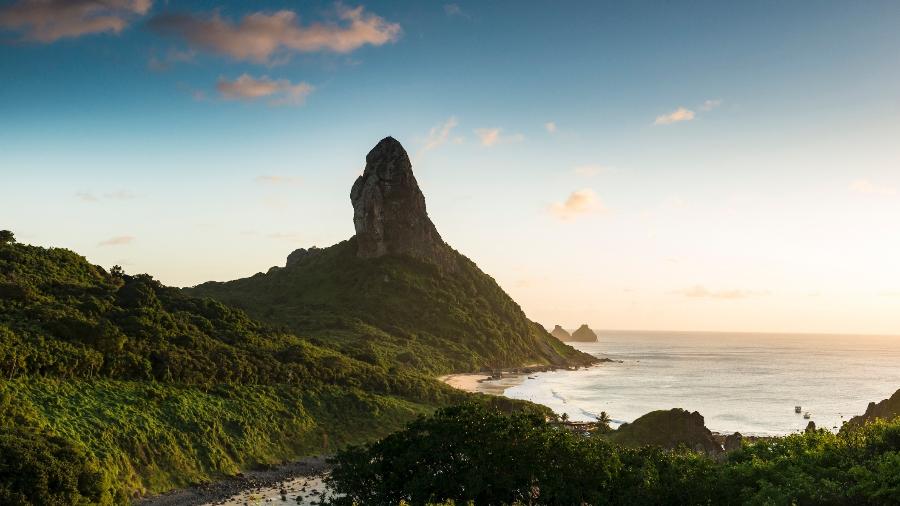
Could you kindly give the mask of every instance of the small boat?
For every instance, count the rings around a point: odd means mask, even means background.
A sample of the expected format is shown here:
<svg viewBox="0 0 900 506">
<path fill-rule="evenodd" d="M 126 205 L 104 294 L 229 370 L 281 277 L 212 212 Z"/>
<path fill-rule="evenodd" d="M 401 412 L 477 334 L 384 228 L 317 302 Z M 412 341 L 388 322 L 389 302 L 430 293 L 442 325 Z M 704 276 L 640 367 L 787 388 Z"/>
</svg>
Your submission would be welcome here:
<svg viewBox="0 0 900 506">
<path fill-rule="evenodd" d="M 803 416 L 804 419 L 809 419 L 811 418 L 811 414 L 808 412 L 806 412 Z"/>
<path fill-rule="evenodd" d="M 800 414 L 802 410 L 802 407 L 799 405 L 798 405 L 794 407 L 795 413 Z"/>
</svg>

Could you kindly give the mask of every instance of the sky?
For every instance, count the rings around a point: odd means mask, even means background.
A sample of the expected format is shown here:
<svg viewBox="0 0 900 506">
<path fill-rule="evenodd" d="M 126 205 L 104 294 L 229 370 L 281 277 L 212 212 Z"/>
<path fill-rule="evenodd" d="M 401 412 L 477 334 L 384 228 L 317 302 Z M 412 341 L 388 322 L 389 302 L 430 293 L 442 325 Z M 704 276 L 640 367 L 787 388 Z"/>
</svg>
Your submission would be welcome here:
<svg viewBox="0 0 900 506">
<path fill-rule="evenodd" d="M 280 264 L 295 248 L 332 245 L 353 235 L 349 189 L 363 167 L 365 154 L 382 138 L 392 134 L 408 149 L 432 219 L 445 240 L 495 278 L 531 318 L 547 326 L 769 332 L 900 334 L 900 14 L 898 2 L 413 2 L 235 2 L 139 0 L 0 0 L 0 228 L 13 230 L 20 242 L 72 249 L 105 268 L 119 263 L 129 273 L 147 272 L 166 284 L 181 286 L 244 277 Z"/>
</svg>

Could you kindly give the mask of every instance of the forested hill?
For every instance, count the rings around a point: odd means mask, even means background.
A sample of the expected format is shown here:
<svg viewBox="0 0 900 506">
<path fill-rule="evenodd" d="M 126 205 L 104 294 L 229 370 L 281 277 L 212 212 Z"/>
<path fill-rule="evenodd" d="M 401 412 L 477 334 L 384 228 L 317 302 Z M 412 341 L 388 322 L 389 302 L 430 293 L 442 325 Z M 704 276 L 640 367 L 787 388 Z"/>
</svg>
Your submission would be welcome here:
<svg viewBox="0 0 900 506">
<path fill-rule="evenodd" d="M 211 282 L 186 290 L 192 294 L 212 297 L 240 307 L 254 317 L 271 324 L 281 325 L 298 334 L 315 336 L 319 342 L 370 363 L 386 366 L 397 364 L 432 374 L 540 364 L 559 366 L 581 366 L 593 363 L 596 359 L 554 339 L 543 327 L 529 320 L 520 308 L 491 277 L 480 270 L 476 264 L 447 245 L 426 213 L 425 199 L 417 184 L 408 155 L 399 142 L 389 136 L 378 143 L 366 156 L 366 168 L 351 189 L 355 237 L 328 248 L 292 252 L 284 268 L 276 267 L 252 277 L 224 283 Z"/>
<path fill-rule="evenodd" d="M 68 250 L 43 248 L 5 241 L 0 244 L 0 413 L 0 504 L 37 503 L 126 502 L 131 494 L 162 491 L 261 464 L 330 451 L 347 443 L 366 441 L 398 429 L 418 414 L 458 401 L 465 396 L 429 377 L 352 358 L 298 336 L 272 329 L 219 302 L 187 296 L 182 291 L 162 285 L 147 275 L 129 276 L 117 269 L 110 273 Z"/>
<path fill-rule="evenodd" d="M 387 367 L 396 364 L 431 373 L 480 370 L 485 368 L 518 366 L 536 363 L 561 366 L 590 364 L 594 359 L 558 341 L 537 324 L 528 320 L 520 308 L 496 283 L 469 260 L 455 252 L 451 252 L 459 268 L 453 276 L 441 275 L 437 266 L 402 255 L 393 255 L 370 259 L 359 258 L 356 254 L 356 242 L 354 238 L 331 247 L 310 252 L 291 265 L 247 278 L 225 283 L 210 282 L 186 291 L 191 294 L 211 297 L 242 308 L 255 318 L 284 327 L 298 334 L 315 336 L 319 342 L 367 362 Z"/>
</svg>

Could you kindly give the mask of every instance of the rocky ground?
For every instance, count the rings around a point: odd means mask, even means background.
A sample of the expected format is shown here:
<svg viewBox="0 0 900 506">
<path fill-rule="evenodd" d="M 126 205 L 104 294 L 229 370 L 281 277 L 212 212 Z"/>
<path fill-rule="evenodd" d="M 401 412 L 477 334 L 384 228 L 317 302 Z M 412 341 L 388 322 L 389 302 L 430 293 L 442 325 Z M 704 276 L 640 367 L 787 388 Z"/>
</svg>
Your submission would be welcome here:
<svg viewBox="0 0 900 506">
<path fill-rule="evenodd" d="M 329 469 L 324 457 L 312 457 L 266 470 L 246 472 L 223 480 L 171 492 L 139 500 L 134 506 L 199 506 L 203 505 L 246 506 L 266 504 L 282 504 L 316 505 L 321 502 L 326 492 L 322 479 Z"/>
</svg>

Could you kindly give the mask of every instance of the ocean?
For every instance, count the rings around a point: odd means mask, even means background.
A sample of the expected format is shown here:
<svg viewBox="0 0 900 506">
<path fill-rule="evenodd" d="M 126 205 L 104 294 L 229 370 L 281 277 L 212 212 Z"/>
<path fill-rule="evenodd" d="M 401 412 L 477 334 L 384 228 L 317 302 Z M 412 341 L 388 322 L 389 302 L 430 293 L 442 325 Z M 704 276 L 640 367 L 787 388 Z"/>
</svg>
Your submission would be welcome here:
<svg viewBox="0 0 900 506">
<path fill-rule="evenodd" d="M 590 354 L 619 361 L 576 371 L 561 370 L 535 374 L 515 380 L 505 380 L 504 396 L 545 404 L 558 413 L 567 413 L 572 420 L 591 420 L 603 410 L 614 420 L 613 426 L 629 422 L 650 411 L 677 407 L 701 413 L 709 430 L 724 433 L 740 432 L 746 435 L 783 435 L 804 429 L 809 421 L 795 413 L 794 406 L 801 405 L 818 427 L 837 430 L 844 421 L 864 412 L 869 402 L 887 398 L 900 387 L 900 336 L 876 336 L 669 332 L 601 331 L 598 343 L 574 343 L 575 347 Z"/>
</svg>

